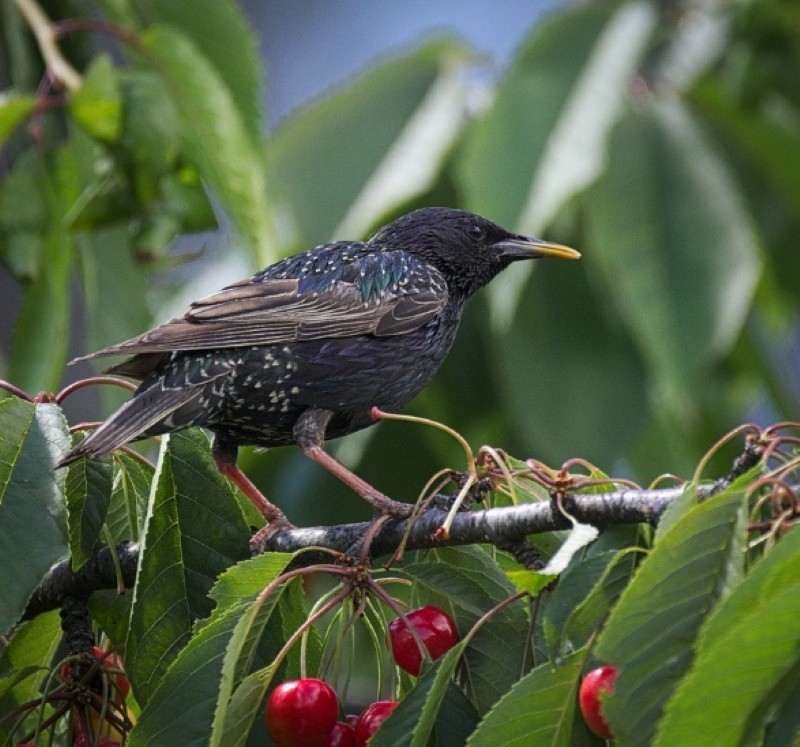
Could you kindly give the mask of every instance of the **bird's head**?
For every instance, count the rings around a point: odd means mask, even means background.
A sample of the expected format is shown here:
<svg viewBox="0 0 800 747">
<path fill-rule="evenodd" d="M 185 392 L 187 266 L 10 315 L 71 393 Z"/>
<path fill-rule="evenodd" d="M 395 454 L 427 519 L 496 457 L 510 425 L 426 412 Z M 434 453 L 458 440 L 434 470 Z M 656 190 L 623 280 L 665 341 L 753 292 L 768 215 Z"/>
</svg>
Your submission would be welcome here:
<svg viewBox="0 0 800 747">
<path fill-rule="evenodd" d="M 433 265 L 444 275 L 451 290 L 467 297 L 485 285 L 511 263 L 520 260 L 546 257 L 575 260 L 581 256 L 578 252 L 568 247 L 509 232 L 480 215 L 466 211 L 441 207 L 430 207 L 416 210 L 406 214 L 380 229 L 370 240 L 371 244 L 380 245 L 387 249 L 404 251 L 421 258 Z"/>
</svg>

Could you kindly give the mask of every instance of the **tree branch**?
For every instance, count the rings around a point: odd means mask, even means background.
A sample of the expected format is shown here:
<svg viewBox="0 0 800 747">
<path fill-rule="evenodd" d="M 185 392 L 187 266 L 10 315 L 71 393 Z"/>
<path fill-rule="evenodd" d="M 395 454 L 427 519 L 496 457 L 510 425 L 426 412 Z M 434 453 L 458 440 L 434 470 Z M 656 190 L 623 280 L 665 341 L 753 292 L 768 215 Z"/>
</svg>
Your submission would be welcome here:
<svg viewBox="0 0 800 747">
<path fill-rule="evenodd" d="M 446 546 L 488 543 L 504 548 L 516 545 L 527 535 L 572 528 L 570 522 L 550 500 L 508 507 L 464 512 L 456 516 L 448 540 L 437 539 L 437 532 L 448 513 L 435 507 L 416 518 L 408 533 L 408 520 L 389 520 L 379 529 L 370 547 L 372 557 L 390 556 L 397 550 L 407 532 L 406 551 Z M 602 528 L 620 524 L 656 523 L 669 505 L 683 492 L 683 488 L 652 490 L 621 490 L 603 493 L 568 496 L 567 507 L 570 515 L 578 521 Z M 70 558 L 62 560 L 50 569 L 31 597 L 23 618 L 27 619 L 60 606 L 65 596 L 86 597 L 96 590 L 116 588 L 115 564 L 111 549 L 101 548 L 77 573 L 72 571 Z M 352 553 L 369 527 L 369 521 L 343 525 L 301 528 L 279 532 L 266 543 L 265 551 L 295 552 L 310 547 L 319 547 L 342 553 Z M 127 543 L 116 547 L 125 587 L 134 585 L 139 552 L 139 544 Z M 308 553 L 303 555 L 303 564 L 318 562 L 324 554 Z M 708 493 L 713 486 L 697 489 L 700 494 Z"/>
</svg>

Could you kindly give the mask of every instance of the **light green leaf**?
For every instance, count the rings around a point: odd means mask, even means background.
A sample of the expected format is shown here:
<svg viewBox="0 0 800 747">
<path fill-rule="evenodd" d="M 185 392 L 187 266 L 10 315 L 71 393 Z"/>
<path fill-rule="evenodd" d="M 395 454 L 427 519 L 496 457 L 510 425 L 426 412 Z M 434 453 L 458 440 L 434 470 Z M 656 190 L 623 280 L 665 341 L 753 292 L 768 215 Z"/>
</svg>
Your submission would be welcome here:
<svg viewBox="0 0 800 747">
<path fill-rule="evenodd" d="M 119 450 L 114 456 L 115 473 L 113 493 L 106 520 L 110 530 L 116 542 L 128 540 L 139 540 L 143 532 L 151 484 L 154 473 L 153 467 Z"/>
<path fill-rule="evenodd" d="M 93 59 L 83 79 L 82 85 L 71 94 L 69 107 L 72 116 L 93 136 L 101 140 L 112 142 L 119 140 L 122 128 L 122 102 L 116 70 L 110 56 L 106 54 L 101 54 Z"/>
<path fill-rule="evenodd" d="M 12 91 L 0 92 L 0 147 L 2 147 L 15 128 L 26 118 L 34 108 L 36 101 L 34 96 L 27 95 L 16 93 Z"/>
<path fill-rule="evenodd" d="M 41 696 L 41 687 L 50 673 L 50 666 L 61 639 L 61 622 L 58 610 L 52 610 L 26 622 L 17 628 L 0 657 L 0 714 L 9 714 L 16 707 Z M 17 743 L 19 739 L 12 739 L 11 727 L 14 721 L 0 724 L 0 744 Z"/>
<path fill-rule="evenodd" d="M 3 587 L 0 596 L 0 634 L 6 634 L 19 619 L 32 592 L 50 567 L 67 554 L 67 531 L 63 492 L 64 472 L 54 467 L 66 454 L 70 444 L 66 424 L 60 408 L 51 404 L 34 404 L 12 397 L 0 401 L 0 566 L 3 570 Z"/>
<path fill-rule="evenodd" d="M 192 0 L 188 2 L 162 2 L 158 0 L 136 0 L 136 10 L 150 21 L 173 27 L 193 43 L 213 66 L 229 91 L 252 141 L 257 142 L 263 137 L 262 118 L 262 96 L 264 85 L 262 69 L 263 63 L 258 46 L 258 38 L 239 4 L 214 0 Z"/>
<path fill-rule="evenodd" d="M 599 531 L 596 527 L 578 522 L 571 516 L 566 516 L 572 523 L 572 530 L 568 533 L 567 538 L 556 553 L 542 570 L 541 574 L 556 576 L 563 572 L 568 566 L 575 554 L 597 538 Z"/>
<path fill-rule="evenodd" d="M 706 616 L 740 579 L 743 572 L 745 521 L 745 504 L 742 492 L 735 490 L 722 493 L 697 505 L 677 521 L 659 540 L 641 565 L 611 613 L 594 653 L 602 661 L 618 668 L 614 696 L 604 704 L 604 714 L 620 746 L 649 743 L 665 706 L 676 685 L 691 665 L 698 632 Z"/>
<path fill-rule="evenodd" d="M 427 43 L 413 52 L 373 68 L 368 73 L 288 119 L 276 132 L 270 149 L 269 166 L 272 181 L 281 187 L 280 195 L 288 211 L 280 228 L 288 233 L 281 243 L 304 247 L 336 238 L 359 238 L 388 212 L 430 188 L 438 175 L 444 159 L 462 128 L 464 113 L 464 74 L 470 54 L 463 46 L 447 39 Z"/>
<path fill-rule="evenodd" d="M 728 352 L 743 323 L 760 270 L 756 241 L 744 202 L 729 171 L 686 110 L 679 103 L 662 101 L 643 104 L 631 110 L 618 126 L 611 141 L 609 166 L 586 200 L 591 255 L 616 291 L 611 296 L 654 374 L 664 406 L 688 406 L 712 364 Z"/>
<path fill-rule="evenodd" d="M 701 630 L 692 669 L 679 686 L 674 697 L 668 704 L 654 743 L 659 747 L 684 743 L 689 739 L 698 743 L 745 744 L 762 739 L 765 727 L 774 717 L 774 708 L 786 697 L 788 682 L 797 687 L 800 668 L 800 583 L 796 570 L 800 565 L 800 531 L 791 531 L 760 561 L 746 578 L 720 603 Z M 800 718 L 795 710 L 795 728 L 800 732 Z"/>
<path fill-rule="evenodd" d="M 55 391 L 61 382 L 66 361 L 69 338 L 70 298 L 69 286 L 72 252 L 73 248 L 70 236 L 62 227 L 50 228 L 44 240 L 42 262 L 48 271 L 40 273 L 27 290 L 14 327 L 8 376 L 18 387 L 30 392 Z"/>
<path fill-rule="evenodd" d="M 552 16 L 536 26 L 499 87 L 497 97 L 488 115 L 474 130 L 465 152 L 460 175 L 469 207 L 521 232 L 537 235 L 547 227 L 566 202 L 596 179 L 605 162 L 607 136 L 623 105 L 630 80 L 649 41 L 658 18 L 652 4 L 644 2 L 582 4 Z M 499 277 L 491 287 L 492 321 L 497 330 L 508 329 L 531 267 Z"/>
<path fill-rule="evenodd" d="M 261 262 L 265 263 L 274 258 L 272 251 L 270 208 L 268 200 L 263 148 L 260 142 L 254 138 L 234 100 L 231 90 L 215 68 L 193 42 L 174 28 L 155 26 L 142 36 L 142 42 L 151 55 L 179 111 L 181 134 L 185 153 L 222 202 L 238 231 Z"/>
</svg>

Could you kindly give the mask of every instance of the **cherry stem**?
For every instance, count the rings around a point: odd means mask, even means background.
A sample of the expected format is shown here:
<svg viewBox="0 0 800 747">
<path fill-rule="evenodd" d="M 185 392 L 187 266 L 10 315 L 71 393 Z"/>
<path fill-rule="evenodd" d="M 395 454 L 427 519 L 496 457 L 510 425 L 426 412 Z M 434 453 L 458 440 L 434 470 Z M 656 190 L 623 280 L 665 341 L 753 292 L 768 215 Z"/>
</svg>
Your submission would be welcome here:
<svg viewBox="0 0 800 747">
<path fill-rule="evenodd" d="M 12 384 L 4 380 L 0 380 L 0 388 L 19 398 L 29 402 L 33 402 L 34 398 L 26 392 Z"/>
<path fill-rule="evenodd" d="M 65 387 L 55 395 L 55 402 L 59 404 L 70 395 L 79 390 L 85 387 L 95 385 L 114 385 L 135 393 L 137 386 L 126 380 L 110 376 L 93 376 L 78 381 Z"/>
</svg>

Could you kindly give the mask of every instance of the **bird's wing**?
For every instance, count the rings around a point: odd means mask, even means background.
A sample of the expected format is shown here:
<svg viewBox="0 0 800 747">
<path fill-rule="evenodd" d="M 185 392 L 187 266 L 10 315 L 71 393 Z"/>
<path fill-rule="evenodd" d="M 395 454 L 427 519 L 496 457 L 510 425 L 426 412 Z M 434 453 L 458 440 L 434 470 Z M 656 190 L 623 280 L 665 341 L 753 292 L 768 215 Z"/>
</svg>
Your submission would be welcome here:
<svg viewBox="0 0 800 747">
<path fill-rule="evenodd" d="M 229 286 L 194 303 L 183 317 L 173 319 L 139 336 L 75 360 L 119 354 L 163 353 L 175 350 L 192 350 L 277 344 L 330 337 L 344 337 L 368 334 L 383 336 L 404 334 L 423 326 L 441 311 L 448 299 L 446 282 L 435 268 L 404 253 L 387 252 L 380 254 L 365 254 L 343 266 L 336 266 L 326 271 L 300 277 L 271 277 L 261 274 Z"/>
</svg>

